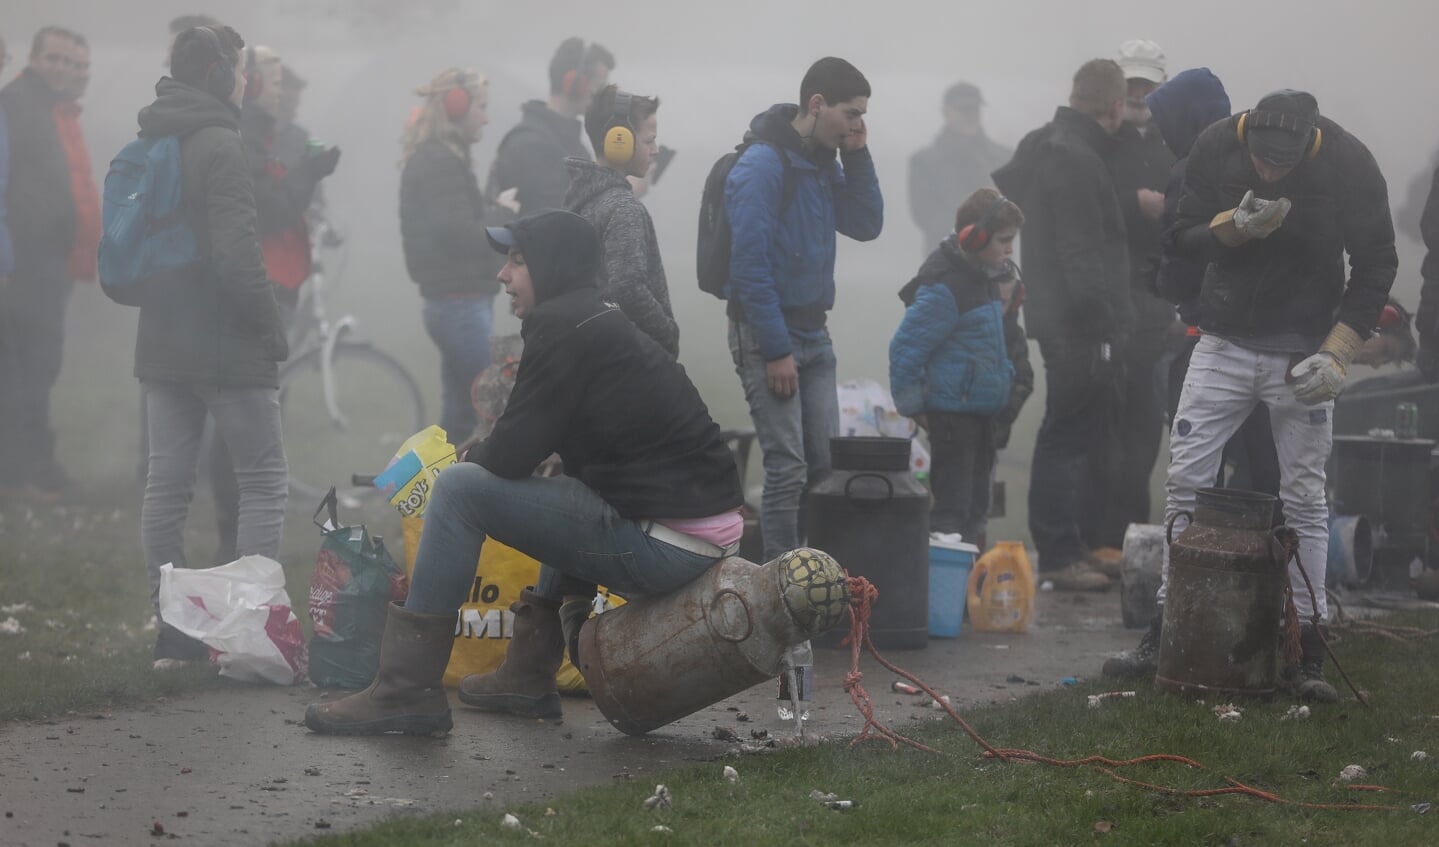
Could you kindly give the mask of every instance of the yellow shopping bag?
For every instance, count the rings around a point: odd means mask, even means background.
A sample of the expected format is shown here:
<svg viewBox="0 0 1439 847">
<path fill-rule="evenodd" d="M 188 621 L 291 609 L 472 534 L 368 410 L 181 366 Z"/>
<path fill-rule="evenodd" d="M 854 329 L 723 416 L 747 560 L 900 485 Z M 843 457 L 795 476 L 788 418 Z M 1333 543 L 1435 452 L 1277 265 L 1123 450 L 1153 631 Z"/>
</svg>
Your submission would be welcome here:
<svg viewBox="0 0 1439 847">
<path fill-rule="evenodd" d="M 513 633 L 513 613 L 509 609 L 518 599 L 521 590 L 536 583 L 540 564 L 536 560 L 493 539 L 487 539 L 483 546 L 470 592 L 459 611 L 454 644 L 444 678 L 445 685 L 455 687 L 465 675 L 493 672 L 501 664 Z M 413 573 L 415 555 L 424 523 L 421 517 L 407 516 L 402 519 L 406 574 Z M 556 678 L 561 691 L 584 691 L 584 679 L 566 656 Z M 625 602 L 601 587 L 596 599 L 596 604 L 617 605 Z"/>
<path fill-rule="evenodd" d="M 436 478 L 443 469 L 456 462 L 455 448 L 448 442 L 446 432 L 438 426 L 432 425 L 412 436 L 403 443 L 385 470 L 375 478 L 374 484 L 405 517 L 417 517 L 423 514 Z"/>
</svg>

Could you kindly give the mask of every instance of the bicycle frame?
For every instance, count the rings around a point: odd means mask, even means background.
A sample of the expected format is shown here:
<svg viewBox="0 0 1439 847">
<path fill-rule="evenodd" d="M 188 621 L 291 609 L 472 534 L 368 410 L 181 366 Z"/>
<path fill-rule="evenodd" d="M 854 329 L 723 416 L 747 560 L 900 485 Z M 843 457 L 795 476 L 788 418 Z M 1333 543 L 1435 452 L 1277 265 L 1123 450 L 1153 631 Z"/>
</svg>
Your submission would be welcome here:
<svg viewBox="0 0 1439 847">
<path fill-rule="evenodd" d="M 338 249 L 341 243 L 334 240 L 334 230 L 326 221 L 320 221 L 315 226 L 311 236 L 311 272 L 301 300 L 297 307 L 297 319 L 291 334 L 291 359 L 296 359 L 318 346 L 321 350 L 321 375 L 325 404 L 331 417 L 342 431 L 348 428 L 348 418 L 338 406 L 332 365 L 335 348 L 343 338 L 357 329 L 357 319 L 352 315 L 343 315 L 332 324 L 328 318 L 325 306 L 325 249 L 332 246 Z"/>
</svg>

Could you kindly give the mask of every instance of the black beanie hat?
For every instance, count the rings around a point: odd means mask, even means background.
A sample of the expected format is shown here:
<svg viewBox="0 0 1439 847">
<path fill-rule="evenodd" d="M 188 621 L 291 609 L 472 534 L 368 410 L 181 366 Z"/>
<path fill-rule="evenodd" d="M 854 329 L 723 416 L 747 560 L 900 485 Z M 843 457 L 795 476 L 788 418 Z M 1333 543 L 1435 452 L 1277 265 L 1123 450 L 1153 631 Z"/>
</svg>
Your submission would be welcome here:
<svg viewBox="0 0 1439 847">
<path fill-rule="evenodd" d="M 1293 167 L 1301 161 L 1309 147 L 1319 114 L 1316 99 L 1307 92 L 1285 89 L 1265 95 L 1245 117 L 1245 135 L 1250 152 L 1259 159 L 1277 167 Z"/>
<path fill-rule="evenodd" d="M 506 253 L 513 248 L 523 254 L 535 293 L 536 304 L 571 291 L 594 286 L 599 262 L 599 246 L 598 237 L 592 225 L 582 217 L 568 211 L 550 210 L 537 213 L 501 227 L 488 227 L 485 232 L 492 247 L 499 252 Z"/>
</svg>

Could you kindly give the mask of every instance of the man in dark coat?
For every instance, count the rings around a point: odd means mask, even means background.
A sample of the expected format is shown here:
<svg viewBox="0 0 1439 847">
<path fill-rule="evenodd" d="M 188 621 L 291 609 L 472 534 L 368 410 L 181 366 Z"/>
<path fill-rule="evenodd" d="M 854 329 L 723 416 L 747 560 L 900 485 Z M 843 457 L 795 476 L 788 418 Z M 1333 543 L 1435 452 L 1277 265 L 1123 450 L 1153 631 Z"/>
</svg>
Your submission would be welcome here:
<svg viewBox="0 0 1439 847">
<path fill-rule="evenodd" d="M 614 55 L 597 43 L 586 44 L 581 38 L 568 38 L 559 47 L 549 65 L 550 94 L 547 101 L 531 100 L 522 105 L 522 120 L 500 141 L 486 191 L 492 199 L 498 200 L 512 188 L 518 214 L 530 215 L 545 209 L 563 209 L 571 177 L 564 160 L 570 157 L 591 159 L 582 137 L 581 119 L 595 95 L 608 84 L 609 73 L 615 65 Z"/>
<path fill-rule="evenodd" d="M 150 447 L 148 478 L 142 512 L 142 537 L 153 602 L 157 603 L 161 565 L 186 566 L 183 535 L 206 415 L 229 448 L 239 492 L 237 554 L 277 557 L 287 495 L 287 467 L 283 448 L 278 399 L 278 366 L 289 354 L 272 285 L 265 272 L 249 166 L 239 132 L 239 106 L 245 86 L 240 52 L 244 42 L 231 28 L 186 30 L 175 39 L 170 73 L 156 85 L 156 101 L 139 113 L 140 136 L 181 138 L 182 205 L 205 258 L 191 269 L 156 281 L 140 311 L 134 371 L 142 385 Z M 165 625 L 154 650 L 157 670 L 209 655 L 205 647 Z"/>
<path fill-rule="evenodd" d="M 59 27 L 47 27 L 36 33 L 28 66 L 0 92 L 0 105 L 8 130 L 9 151 L 5 209 L 13 246 L 14 268 L 8 284 L 0 289 L 0 467 L 5 468 L 7 492 L 27 499 L 56 500 L 69 481 L 58 461 L 50 418 L 50 393 L 61 371 L 64 342 L 64 316 L 74 282 L 67 265 L 75 249 L 79 227 L 70 163 L 60 134 L 60 113 L 70 107 L 67 90 L 73 84 L 75 34 Z"/>
<path fill-rule="evenodd" d="M 1110 161 L 1117 195 L 1123 209 L 1128 238 L 1130 296 L 1136 318 L 1124 346 L 1123 408 L 1115 420 L 1112 460 L 1107 468 L 1095 468 L 1096 475 L 1106 478 L 1109 497 L 1089 501 L 1098 506 L 1093 523 L 1086 522 L 1085 540 L 1092 548 L 1108 548 L 1091 558 L 1091 564 L 1112 578 L 1119 577 L 1120 549 L 1129 523 L 1150 523 L 1150 476 L 1159 453 L 1166 417 L 1163 385 L 1167 335 L 1176 319 L 1174 307 L 1158 296 L 1155 288 L 1160 258 L 1160 221 L 1164 206 L 1163 191 L 1174 159 L 1150 117 L 1144 98 L 1166 80 L 1165 57 L 1157 43 L 1135 39 L 1120 46 L 1119 63 L 1126 77 L 1127 93 L 1124 124 L 1116 135 L 1117 145 Z"/>
<path fill-rule="evenodd" d="M 1122 210 L 1107 163 L 1122 121 L 1126 91 L 1124 75 L 1115 61 L 1097 59 L 1085 64 L 1075 75 L 1069 107 L 1059 107 L 1052 122 L 1028 135 L 1020 144 L 1011 163 L 993 173 L 997 187 L 1024 210 L 1027 222 L 1021 249 L 1026 279 L 1026 324 L 1030 337 L 1038 339 L 1047 377 L 1046 409 L 1033 456 L 1029 502 L 1030 527 L 1043 577 L 1063 590 L 1105 590 L 1111 580 L 1085 562 L 1087 548 L 1081 536 L 1082 499 L 1104 495 L 1093 488 L 1089 467 L 1106 451 L 1120 388 L 1122 347 L 1132 321 L 1127 242 Z"/>
<path fill-rule="evenodd" d="M 981 121 L 981 111 L 985 103 L 979 87 L 967 82 L 957 82 L 945 91 L 942 107 L 944 123 L 933 144 L 913 154 L 909 164 L 909 197 L 912 216 L 923 233 L 923 254 L 927 256 L 952 232 L 955 208 L 976 190 L 990 184 L 990 174 L 1011 159 L 1012 151 L 988 139 Z"/>
<path fill-rule="evenodd" d="M 1194 351 L 1172 432 L 1166 517 L 1193 511 L 1197 488 L 1212 485 L 1224 445 L 1258 405 L 1268 406 L 1281 473 L 1280 494 L 1287 524 L 1297 535 L 1297 554 L 1315 587 L 1324 585 L 1329 536 L 1324 467 L 1331 451 L 1333 401 L 1342 390 L 1348 364 L 1380 321 L 1398 265 L 1385 181 L 1372 155 L 1359 139 L 1319 113 L 1317 102 L 1308 92 L 1284 90 L 1265 95 L 1252 110 L 1209 126 L 1198 138 L 1188 158 L 1183 195 L 1171 235 L 1178 253 L 1208 264 L 1199 295 L 1201 338 Z M 1324 645 L 1318 627 L 1328 613 L 1322 589 L 1312 602 L 1304 580 L 1291 562 L 1290 583 L 1300 621 L 1302 658 L 1285 668 L 1283 680 L 1299 698 L 1333 703 L 1338 694 L 1323 676 Z M 1167 587 L 1167 564 L 1159 598 L 1162 603 Z"/>
<path fill-rule="evenodd" d="M 1419 349 L 1416 363 L 1429 381 L 1439 381 L 1439 169 L 1436 168 L 1420 222 L 1420 230 L 1427 251 L 1421 267 L 1422 286 L 1415 324 L 1419 340 Z"/>
</svg>

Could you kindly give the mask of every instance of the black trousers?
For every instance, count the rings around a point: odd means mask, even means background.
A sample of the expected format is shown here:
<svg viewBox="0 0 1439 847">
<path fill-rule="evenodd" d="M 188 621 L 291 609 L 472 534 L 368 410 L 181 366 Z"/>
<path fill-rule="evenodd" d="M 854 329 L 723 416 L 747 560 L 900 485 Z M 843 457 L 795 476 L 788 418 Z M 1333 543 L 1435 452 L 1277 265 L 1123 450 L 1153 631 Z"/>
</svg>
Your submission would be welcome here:
<svg viewBox="0 0 1439 847">
<path fill-rule="evenodd" d="M 931 453 L 931 486 L 934 499 L 930 515 L 931 532 L 960 533 L 967 542 L 976 543 L 983 533 L 990 506 L 991 475 L 996 453 L 993 440 L 993 420 L 988 416 L 943 412 L 927 412 Z"/>
<path fill-rule="evenodd" d="M 67 277 L 64 258 L 16 271 L 0 298 L 0 463 L 13 483 L 31 483 L 47 487 L 63 482 L 64 475 L 57 460 L 50 411 L 50 394 L 58 379 L 63 361 L 65 312 L 75 283 Z"/>
</svg>

